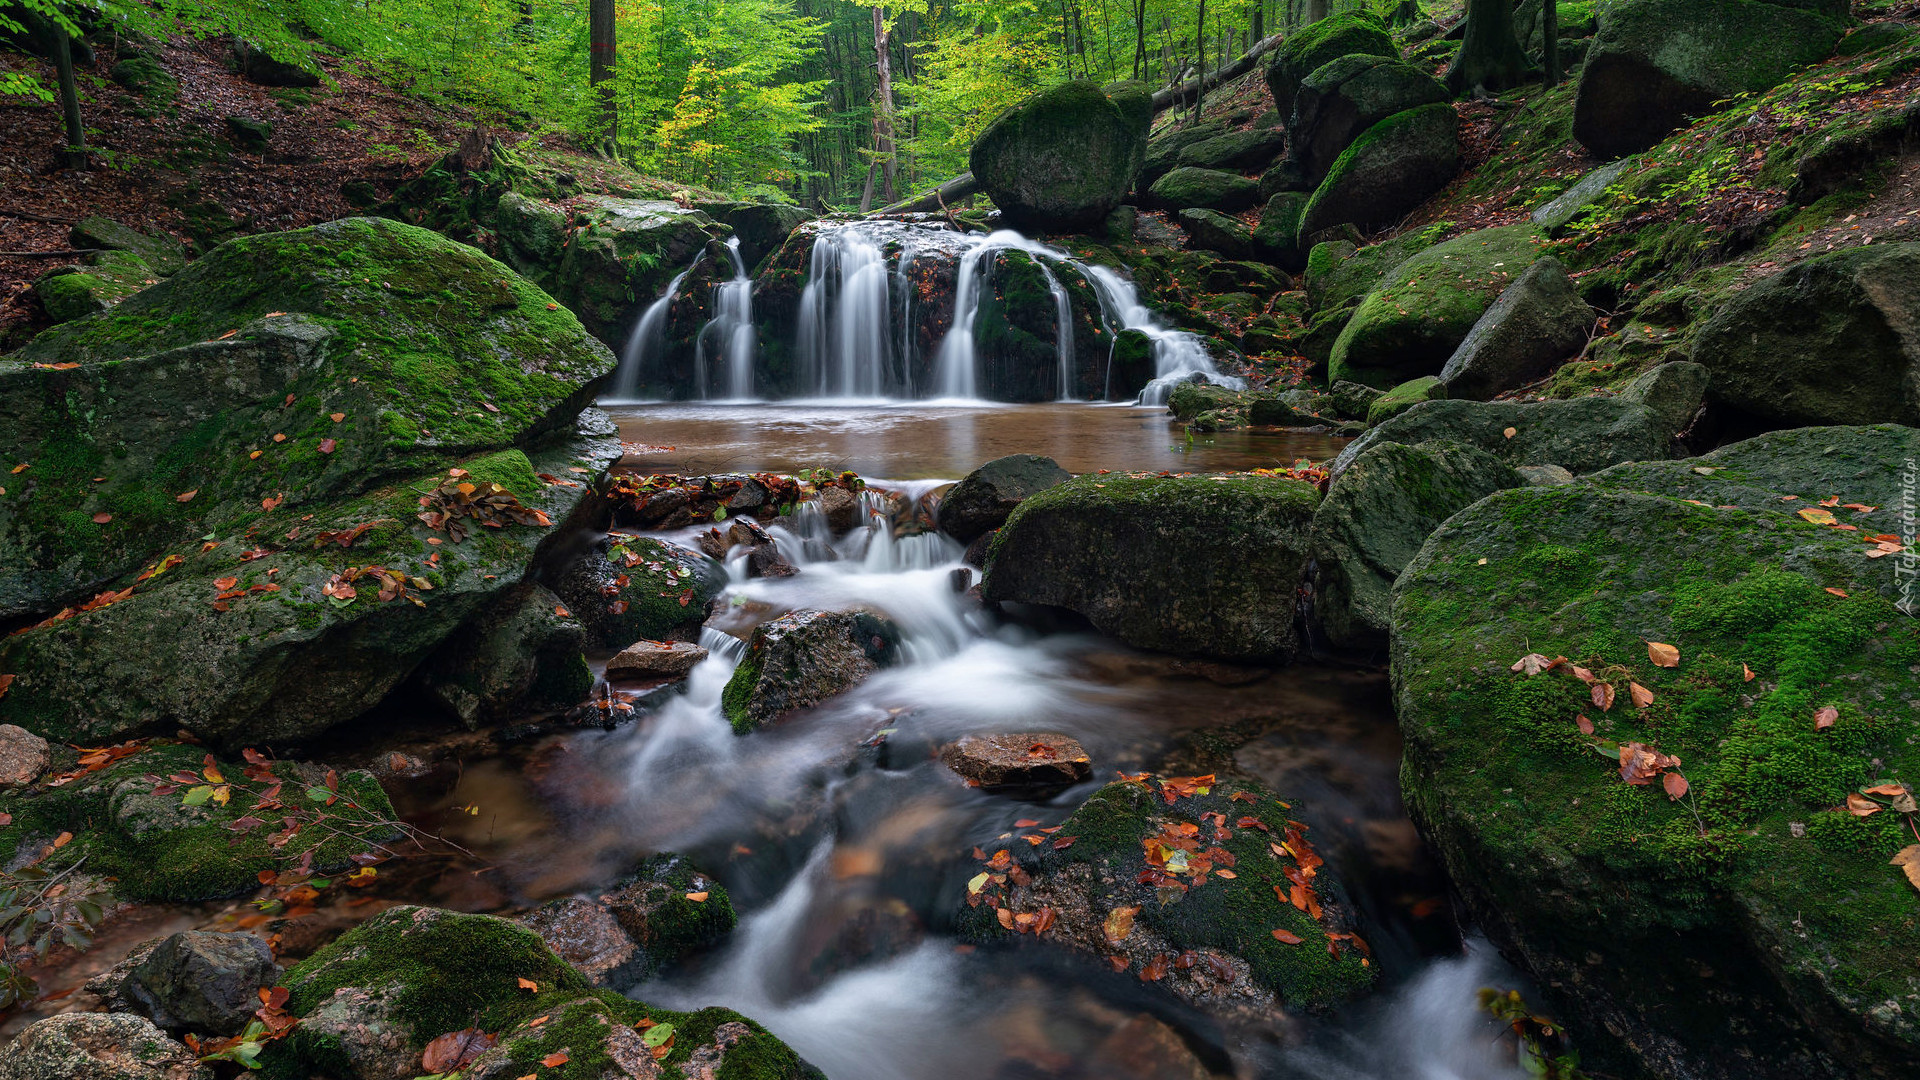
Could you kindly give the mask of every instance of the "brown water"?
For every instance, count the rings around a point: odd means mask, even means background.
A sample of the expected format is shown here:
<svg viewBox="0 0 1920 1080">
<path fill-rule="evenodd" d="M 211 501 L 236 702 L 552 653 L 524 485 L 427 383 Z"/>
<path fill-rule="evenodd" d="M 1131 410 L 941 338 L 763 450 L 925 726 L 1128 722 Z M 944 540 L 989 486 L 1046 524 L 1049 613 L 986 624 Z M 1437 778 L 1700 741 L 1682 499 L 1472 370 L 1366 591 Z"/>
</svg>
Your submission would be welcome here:
<svg viewBox="0 0 1920 1080">
<path fill-rule="evenodd" d="M 989 459 L 1026 452 L 1052 457 L 1069 471 L 1223 471 L 1292 465 L 1300 457 L 1318 461 L 1335 456 L 1348 439 L 1292 431 L 1238 431 L 1188 437 L 1164 408 L 1054 403 L 1023 405 L 933 406 L 922 404 L 809 405 L 784 402 L 767 404 L 657 404 L 608 407 L 630 448 L 624 465 L 642 471 L 691 475 L 736 471 L 791 471 L 822 466 L 893 479 L 959 478 Z"/>
</svg>

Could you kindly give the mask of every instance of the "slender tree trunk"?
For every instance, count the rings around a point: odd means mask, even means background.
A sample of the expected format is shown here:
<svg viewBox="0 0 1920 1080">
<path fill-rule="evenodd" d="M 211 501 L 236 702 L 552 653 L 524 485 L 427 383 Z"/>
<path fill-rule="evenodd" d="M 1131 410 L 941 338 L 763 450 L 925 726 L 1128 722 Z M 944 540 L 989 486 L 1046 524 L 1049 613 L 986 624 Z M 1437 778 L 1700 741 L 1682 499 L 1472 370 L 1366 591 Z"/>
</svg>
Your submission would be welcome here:
<svg viewBox="0 0 1920 1080">
<path fill-rule="evenodd" d="M 55 22 L 54 27 L 54 57 L 66 139 L 60 157 L 67 167 L 83 170 L 89 167 L 70 38 L 66 29 Z"/>
<path fill-rule="evenodd" d="M 1304 22 L 1310 25 L 1326 18 L 1330 13 L 1330 5 L 1329 0 L 1305 0 Z"/>
<path fill-rule="evenodd" d="M 885 21 L 883 8 L 877 6 L 872 9 L 872 15 L 877 63 L 877 82 L 875 112 L 875 151 L 883 155 L 884 185 L 884 199 L 889 204 L 895 201 L 897 160 L 894 139 L 891 61 L 888 30 Z"/>
<path fill-rule="evenodd" d="M 1468 0 L 1466 27 L 1462 42 L 1447 75 L 1447 86 L 1458 97 L 1478 90 L 1495 93 L 1526 82 L 1530 65 L 1515 36 L 1510 0 Z"/>
<path fill-rule="evenodd" d="M 618 110 L 613 79 L 615 68 L 615 0 L 590 0 L 589 17 L 589 83 L 599 99 L 605 144 L 610 149 L 617 145 L 618 129 Z"/>
<path fill-rule="evenodd" d="M 1146 8 L 1147 0 L 1134 0 L 1134 20 L 1136 35 L 1135 51 L 1133 65 L 1133 79 L 1140 80 L 1146 76 L 1147 55 L 1146 42 Z"/>
<path fill-rule="evenodd" d="M 1544 0 L 1542 14 L 1543 36 L 1543 50 L 1548 86 L 1557 86 L 1562 80 L 1562 74 L 1558 43 L 1557 0 Z"/>
<path fill-rule="evenodd" d="M 870 162 L 861 199 L 859 212 L 863 214 L 867 213 L 871 210 L 875 189 L 875 180 L 879 165 L 878 161 Z"/>
<path fill-rule="evenodd" d="M 1200 0 L 1197 19 L 1196 42 L 1196 54 L 1201 71 L 1197 74 L 1203 74 L 1206 60 L 1205 31 L 1206 0 Z M 1206 90 L 1203 84 L 1197 86 L 1194 97 L 1193 112 L 1194 123 L 1198 123 L 1201 118 L 1203 104 Z"/>
</svg>

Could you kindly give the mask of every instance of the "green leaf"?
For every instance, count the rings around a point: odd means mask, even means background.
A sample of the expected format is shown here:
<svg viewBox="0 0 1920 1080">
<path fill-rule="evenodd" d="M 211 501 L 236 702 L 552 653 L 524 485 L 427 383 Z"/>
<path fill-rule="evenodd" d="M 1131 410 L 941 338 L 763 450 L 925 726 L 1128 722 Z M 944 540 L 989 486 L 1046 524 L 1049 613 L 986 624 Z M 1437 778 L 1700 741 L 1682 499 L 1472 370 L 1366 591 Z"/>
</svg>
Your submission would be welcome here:
<svg viewBox="0 0 1920 1080">
<path fill-rule="evenodd" d="M 205 804 L 211 799 L 215 788 L 211 785 L 197 785 L 188 790 L 183 797 L 183 806 L 200 806 Z"/>
<path fill-rule="evenodd" d="M 727 511 L 725 507 L 716 507 L 713 516 L 713 520 L 717 522 L 725 520 L 727 516 Z"/>
<path fill-rule="evenodd" d="M 307 788 L 305 794 L 309 800 L 324 803 L 333 796 L 333 792 L 323 786 L 316 785 Z"/>
<path fill-rule="evenodd" d="M 642 1034 L 643 1040 L 649 1048 L 656 1048 L 666 1043 L 674 1034 L 674 1028 L 672 1024 L 661 1023 L 647 1029 Z"/>
</svg>

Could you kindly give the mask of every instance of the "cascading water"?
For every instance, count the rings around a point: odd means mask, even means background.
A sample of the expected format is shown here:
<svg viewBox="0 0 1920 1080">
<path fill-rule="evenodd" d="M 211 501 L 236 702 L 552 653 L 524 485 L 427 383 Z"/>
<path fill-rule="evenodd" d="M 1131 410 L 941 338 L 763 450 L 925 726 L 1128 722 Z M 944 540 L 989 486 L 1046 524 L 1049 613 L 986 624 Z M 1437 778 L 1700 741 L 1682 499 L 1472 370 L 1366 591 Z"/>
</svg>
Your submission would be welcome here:
<svg viewBox="0 0 1920 1080">
<path fill-rule="evenodd" d="M 712 359 L 716 355 L 725 358 L 723 396 L 736 400 L 751 399 L 753 394 L 757 334 L 752 315 L 752 282 L 740 255 L 738 238 L 732 238 L 727 245 L 734 271 L 734 278 L 714 286 L 714 318 L 701 329 L 696 344 L 696 385 L 702 388 L 702 397 L 713 397 L 717 377 L 723 373 L 714 370 Z"/>
<path fill-rule="evenodd" d="M 808 283 L 800 300 L 797 354 L 800 390 L 808 396 L 863 399 L 913 396 L 912 387 L 896 356 L 890 269 L 881 234 L 856 226 L 824 231 L 812 250 Z"/>
<path fill-rule="evenodd" d="M 1137 400 L 1142 405 L 1160 405 L 1165 403 L 1174 386 L 1198 373 L 1214 384 L 1243 390 L 1244 380 L 1220 375 L 1204 345 L 1195 334 L 1162 326 L 1151 311 L 1140 302 L 1134 285 L 1109 268 L 1095 265 L 1080 265 L 1100 296 L 1103 312 L 1113 314 L 1121 329 L 1138 331 L 1150 339 L 1156 376 L 1141 392 Z"/>
<path fill-rule="evenodd" d="M 671 302 L 694 267 L 690 265 L 672 279 L 663 293 L 644 310 L 625 343 L 607 398 L 614 401 L 634 399 L 640 383 L 640 378 L 651 362 L 658 363 L 665 351 L 665 327 Z"/>
</svg>

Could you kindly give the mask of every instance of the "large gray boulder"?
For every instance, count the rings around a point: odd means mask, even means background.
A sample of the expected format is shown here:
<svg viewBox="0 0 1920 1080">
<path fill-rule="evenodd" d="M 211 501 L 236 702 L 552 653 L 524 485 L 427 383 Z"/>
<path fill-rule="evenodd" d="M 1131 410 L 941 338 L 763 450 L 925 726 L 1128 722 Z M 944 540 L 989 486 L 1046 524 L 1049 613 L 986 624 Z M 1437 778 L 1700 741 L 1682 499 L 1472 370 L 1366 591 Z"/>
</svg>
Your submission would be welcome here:
<svg viewBox="0 0 1920 1080">
<path fill-rule="evenodd" d="M 0 1080 L 213 1080 L 213 1070 L 197 1062 L 197 1055 L 143 1018 L 128 1014 L 68 1013 L 42 1019 L 28 1026 L 0 1050 Z"/>
<path fill-rule="evenodd" d="M 1474 325 L 1438 375 L 1450 399 L 1485 400 L 1538 379 L 1581 352 L 1594 321 L 1593 311 L 1579 295 L 1563 264 L 1551 256 L 1538 258 L 1503 292 Z"/>
<path fill-rule="evenodd" d="M 1278 157 L 1287 145 L 1287 135 L 1282 129 L 1255 129 L 1227 132 L 1186 145 L 1179 153 L 1178 164 L 1200 168 L 1251 171 L 1264 169 Z"/>
<path fill-rule="evenodd" d="M 485 720 L 505 719 L 516 711 L 565 708 L 586 699 L 594 680 L 582 654 L 587 635 L 582 625 L 552 591 L 530 580 L 516 585 L 442 644 L 422 667 L 417 677 L 421 690 L 471 730 Z"/>
<path fill-rule="evenodd" d="M 941 531 L 965 544 L 1002 525 L 1015 508 L 1025 499 L 1071 479 L 1071 475 L 1050 458 L 1038 455 L 1020 454 L 993 459 L 970 473 L 948 490 L 938 506 L 938 520 Z"/>
<path fill-rule="evenodd" d="M 1190 247 L 1215 253 L 1230 259 L 1244 259 L 1252 255 L 1254 249 L 1253 232 L 1238 220 L 1215 211 L 1200 209 L 1185 209 L 1178 212 L 1177 221 L 1188 233 Z"/>
<path fill-rule="evenodd" d="M 1622 390 L 1620 395 L 1623 399 L 1640 403 L 1654 411 L 1666 429 L 1677 434 L 1687 429 L 1704 402 L 1711 380 L 1711 373 L 1702 365 L 1687 361 L 1674 361 L 1657 366 L 1637 377 Z"/>
<path fill-rule="evenodd" d="M 1311 545 L 1317 569 L 1313 606 L 1328 641 L 1349 649 L 1385 649 L 1391 624 L 1392 586 L 1435 528 L 1459 510 L 1500 489 L 1524 486 L 1525 480 L 1511 467 L 1479 448 L 1447 440 L 1432 440 L 1416 445 L 1378 443 L 1355 458 L 1328 491 L 1314 517 Z"/>
<path fill-rule="evenodd" d="M 1265 71 L 1265 79 L 1279 115 L 1287 118 L 1294 110 L 1296 96 L 1303 81 L 1317 69 L 1341 57 L 1356 54 L 1397 57 L 1399 52 L 1384 24 L 1372 12 L 1350 11 L 1323 18 L 1290 35 L 1275 52 Z"/>
<path fill-rule="evenodd" d="M 1310 485 L 1286 478 L 1247 476 L 1142 477 L 1087 475 L 1029 498 L 1008 518 L 989 551 L 982 596 L 989 601 L 1051 605 L 1080 613 L 1102 631 L 1143 649 L 1252 662 L 1285 662 L 1299 649 L 1293 619 L 1294 594 L 1307 558 L 1307 534 L 1319 493 Z"/>
<path fill-rule="evenodd" d="M 1395 57 L 1352 54 L 1331 61 L 1309 74 L 1299 87 L 1288 129 L 1288 156 L 1296 162 L 1306 182 L 1318 185 L 1344 150 L 1364 132 L 1393 115 L 1425 105 L 1448 101 L 1450 97 L 1444 85 L 1427 73 Z"/>
<path fill-rule="evenodd" d="M 1849 7 L 1844 0 L 1812 0 L 1802 3 L 1751 0 L 1624 0 L 1597 8 L 1598 31 L 1577 86 L 1572 132 L 1579 142 L 1604 159 L 1646 150 L 1691 118 L 1707 113 L 1722 99 L 1771 89 L 1797 68 L 1828 58 L 1842 34 Z"/>
<path fill-rule="evenodd" d="M 1012 227 L 1061 232 L 1099 225 L 1124 198 L 1144 160 L 1150 115 L 1143 123 L 1137 109 L 1124 107 L 1091 81 L 1077 80 L 1054 86 L 1005 111 L 981 132 L 968 157 L 973 175 Z"/>
<path fill-rule="evenodd" d="M 1674 456 L 1672 433 L 1658 414 L 1644 405 L 1614 397 L 1585 397 L 1573 399 L 1521 403 L 1433 400 L 1423 402 L 1373 428 L 1343 449 L 1330 467 L 1336 479 L 1362 455 L 1379 444 L 1393 442 L 1414 445 L 1434 440 L 1453 440 L 1484 450 L 1511 466 L 1560 465 L 1578 476 L 1624 462 L 1665 460 Z"/>
<path fill-rule="evenodd" d="M 264 939 L 242 932 L 182 931 L 157 942 L 129 972 L 114 1005 L 141 1013 L 165 1030 L 177 1033 L 191 1032 L 203 1035 L 231 1035 L 240 1033 L 260 1005 L 259 990 L 277 984 L 281 971 Z"/>
<path fill-rule="evenodd" d="M 1450 104 L 1444 102 L 1420 106 L 1392 115 L 1366 129 L 1332 162 L 1303 213 L 1300 232 L 1305 238 L 1338 225 L 1376 226 L 1394 223 L 1448 184 L 1459 169 L 1458 117 Z"/>
<path fill-rule="evenodd" d="M 1920 424 L 1920 242 L 1866 245 L 1798 262 L 1732 296 L 1697 332 L 1691 358 L 1711 371 L 1713 399 L 1782 426 L 1847 422 Z"/>
<path fill-rule="evenodd" d="M 668 201 L 595 196 L 577 201 L 556 243 L 551 212 L 527 201 L 514 204 L 520 217 L 509 227 L 527 237 L 524 250 L 557 251 L 561 257 L 557 264 L 528 261 L 514 265 L 567 307 L 596 338 L 616 348 L 624 343 L 638 317 L 711 240 L 725 238 L 730 230 L 703 212 Z"/>
<path fill-rule="evenodd" d="M 1913 884 L 1890 861 L 1914 842 L 1894 804 L 1920 763 L 1911 732 L 1916 646 L 1899 559 L 1864 537 L 1902 532 L 1898 498 L 1920 440 L 1913 428 L 1885 427 L 1784 430 L 1685 461 L 1621 465 L 1567 486 L 1501 491 L 1452 517 L 1434 533 L 1395 585 L 1392 680 L 1405 746 L 1402 776 L 1408 810 L 1458 886 L 1466 910 L 1543 989 L 1541 1004 L 1574 1030 L 1606 1030 L 1610 1036 L 1582 1047 L 1582 1065 L 1598 1073 L 1731 1080 L 1830 1080 L 1898 1076 L 1920 1053 L 1920 1015 L 1912 1005 L 1908 967 L 1920 948 Z M 1570 661 L 1529 676 L 1527 653 Z M 1874 510 L 1810 505 L 1824 491 Z M 1659 666 L 1649 643 L 1673 645 L 1674 666 Z"/>
<path fill-rule="evenodd" d="M 888 620 L 868 613 L 796 610 L 759 625 L 753 632 L 744 655 L 723 692 L 722 708 L 736 734 L 744 735 L 849 690 L 899 660 L 899 630 Z"/>
</svg>

